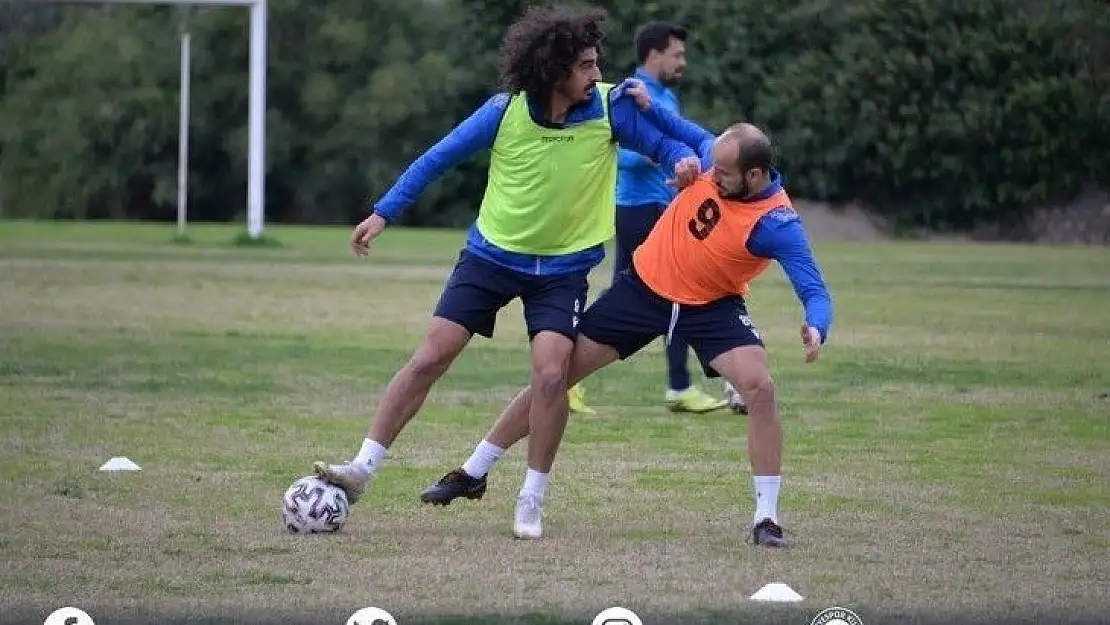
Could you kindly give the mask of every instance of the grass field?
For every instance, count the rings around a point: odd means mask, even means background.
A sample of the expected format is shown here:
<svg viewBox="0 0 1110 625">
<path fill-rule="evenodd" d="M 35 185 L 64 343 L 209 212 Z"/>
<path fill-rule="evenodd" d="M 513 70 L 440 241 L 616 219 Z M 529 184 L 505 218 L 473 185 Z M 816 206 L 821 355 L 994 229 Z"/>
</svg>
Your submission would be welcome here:
<svg viewBox="0 0 1110 625">
<path fill-rule="evenodd" d="M 770 553 L 745 545 L 752 507 L 743 418 L 727 413 L 678 417 L 660 407 L 664 381 L 660 345 L 587 381 L 587 393 L 599 416 L 572 419 L 549 493 L 544 541 L 524 543 L 510 538 L 514 497 L 523 475 L 523 448 L 513 449 L 493 474 L 485 500 L 432 509 L 418 504 L 418 491 L 463 460 L 528 372 L 525 338 L 517 305 L 503 311 L 495 339 L 473 343 L 392 450 L 388 463 L 340 535 L 295 538 L 282 531 L 280 494 L 317 459 L 344 460 L 356 453 L 380 390 L 417 344 L 464 234 L 457 232 L 388 232 L 369 259 L 354 259 L 346 249 L 347 229 L 270 228 L 281 247 L 231 246 L 237 229 L 194 226 L 191 245 L 171 244 L 172 226 L 0 223 L 0 422 L 3 428 L 0 504 L 0 621 L 36 623 L 61 604 L 83 607 L 102 623 L 258 614 L 295 622 L 343 623 L 359 607 L 387 608 L 402 623 L 588 623 L 601 608 L 622 604 L 652 623 L 802 623 L 832 604 L 852 608 L 870 625 L 957 614 L 1010 620 L 1105 619 L 1110 600 L 1110 249 L 902 244 L 817 244 L 836 303 L 838 320 L 820 362 L 806 366 L 796 336 L 801 310 L 777 267 L 757 283 L 750 309 L 768 341 L 788 436 L 782 514 L 794 550 Z M 747 602 L 748 595 L 777 580 L 806 596 L 802 604 L 779 606 Z M 144 467 L 138 474 L 103 474 L 96 467 L 115 454 L 128 456 Z M 608 283 L 608 265 L 595 271 L 593 296 Z"/>
</svg>

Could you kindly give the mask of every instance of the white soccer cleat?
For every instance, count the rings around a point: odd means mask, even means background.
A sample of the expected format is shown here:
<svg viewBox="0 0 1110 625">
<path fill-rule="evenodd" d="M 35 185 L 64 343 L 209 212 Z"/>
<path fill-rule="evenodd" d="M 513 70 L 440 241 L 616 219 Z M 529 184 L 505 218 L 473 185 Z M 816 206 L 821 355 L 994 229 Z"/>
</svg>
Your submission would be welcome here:
<svg viewBox="0 0 1110 625">
<path fill-rule="evenodd" d="M 315 474 L 329 483 L 342 488 L 346 494 L 349 504 L 354 504 L 366 490 L 370 476 L 369 467 L 361 463 L 327 464 L 318 460 L 313 466 Z"/>
<path fill-rule="evenodd" d="M 742 395 L 731 383 L 726 381 L 724 388 L 724 398 L 730 410 L 737 414 L 747 414 L 747 407 Z"/>
<path fill-rule="evenodd" d="M 529 493 L 518 496 L 514 522 L 514 535 L 521 539 L 539 539 L 542 535 L 542 499 Z"/>
</svg>

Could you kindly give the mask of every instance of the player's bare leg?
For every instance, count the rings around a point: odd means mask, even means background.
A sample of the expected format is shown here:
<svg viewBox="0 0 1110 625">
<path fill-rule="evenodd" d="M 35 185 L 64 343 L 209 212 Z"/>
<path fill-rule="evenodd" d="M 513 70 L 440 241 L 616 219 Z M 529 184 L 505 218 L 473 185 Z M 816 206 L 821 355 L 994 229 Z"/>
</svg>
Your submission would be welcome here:
<svg viewBox="0 0 1110 625">
<path fill-rule="evenodd" d="M 533 393 L 531 385 L 520 391 L 506 407 L 494 425 L 461 468 L 451 471 L 420 494 L 423 502 L 447 505 L 457 497 L 476 498 L 470 494 L 478 491 L 485 492 L 487 473 L 509 447 L 528 436 L 530 429 L 530 416 Z M 582 381 L 595 372 L 617 360 L 618 354 L 612 347 L 599 344 L 581 335 L 576 340 L 567 371 L 566 384 L 572 385 Z"/>
<path fill-rule="evenodd" d="M 783 533 L 778 521 L 777 502 L 780 485 L 783 447 L 783 434 L 773 382 L 771 377 L 765 350 L 757 345 L 733 349 L 715 358 L 710 365 L 730 382 L 744 396 L 748 417 L 748 451 L 756 496 L 756 509 L 754 517 L 753 542 L 773 547 L 785 547 Z"/>
<path fill-rule="evenodd" d="M 530 437 L 528 447 L 528 465 L 524 483 L 518 495 L 513 534 L 520 538 L 539 538 L 542 533 L 541 523 L 542 505 L 550 473 L 569 416 L 566 393 L 569 362 L 575 345 L 571 338 L 554 332 L 544 331 L 537 334 L 532 343 L 531 399 L 528 417 Z"/>
<path fill-rule="evenodd" d="M 341 464 L 314 463 L 314 470 L 317 475 L 345 490 L 352 505 L 364 493 L 370 478 L 376 472 L 385 456 L 388 448 L 422 406 L 431 388 L 446 372 L 470 340 L 471 334 L 466 328 L 452 321 L 433 316 L 425 337 L 410 359 L 397 373 L 386 387 L 370 425 L 369 432 L 354 460 Z"/>
</svg>

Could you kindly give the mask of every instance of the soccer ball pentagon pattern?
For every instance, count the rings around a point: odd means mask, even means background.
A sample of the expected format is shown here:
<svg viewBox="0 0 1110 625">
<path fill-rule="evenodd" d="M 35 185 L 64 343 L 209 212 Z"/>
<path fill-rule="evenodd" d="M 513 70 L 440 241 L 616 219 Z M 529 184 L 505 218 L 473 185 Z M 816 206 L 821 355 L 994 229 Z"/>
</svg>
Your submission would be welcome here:
<svg viewBox="0 0 1110 625">
<path fill-rule="evenodd" d="M 331 533 L 339 531 L 346 522 L 349 512 L 349 504 L 346 494 L 340 487 L 330 484 L 316 476 L 306 476 L 295 481 L 286 492 L 283 498 L 283 522 L 289 532 L 297 534 Z"/>
</svg>

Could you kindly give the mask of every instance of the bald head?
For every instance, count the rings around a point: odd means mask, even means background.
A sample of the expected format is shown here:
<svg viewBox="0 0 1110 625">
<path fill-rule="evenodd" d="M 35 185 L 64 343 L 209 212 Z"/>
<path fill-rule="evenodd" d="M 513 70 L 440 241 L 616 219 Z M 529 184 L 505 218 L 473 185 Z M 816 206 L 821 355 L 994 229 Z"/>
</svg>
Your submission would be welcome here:
<svg viewBox="0 0 1110 625">
<path fill-rule="evenodd" d="M 750 123 L 739 123 L 731 126 L 718 136 L 713 148 L 714 178 L 719 190 L 724 197 L 744 197 L 762 190 L 769 182 L 773 153 L 771 142 L 764 132 Z"/>
<path fill-rule="evenodd" d="M 739 152 L 737 156 L 739 168 L 743 172 L 753 169 L 757 169 L 764 173 L 768 172 L 772 164 L 773 152 L 771 143 L 766 134 L 753 124 L 747 123 L 738 123 L 731 126 L 722 133 L 721 138 L 734 141 Z"/>
</svg>

